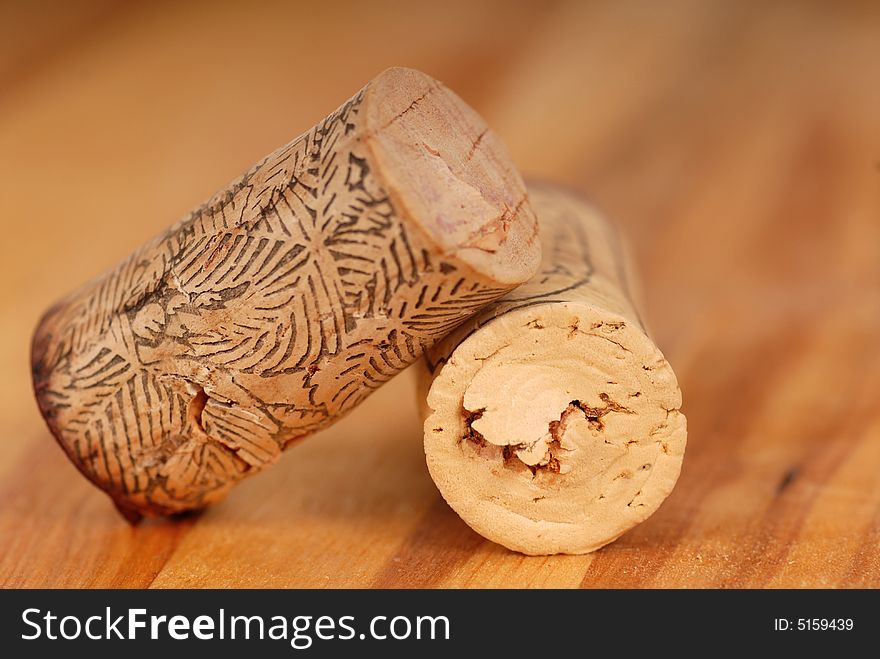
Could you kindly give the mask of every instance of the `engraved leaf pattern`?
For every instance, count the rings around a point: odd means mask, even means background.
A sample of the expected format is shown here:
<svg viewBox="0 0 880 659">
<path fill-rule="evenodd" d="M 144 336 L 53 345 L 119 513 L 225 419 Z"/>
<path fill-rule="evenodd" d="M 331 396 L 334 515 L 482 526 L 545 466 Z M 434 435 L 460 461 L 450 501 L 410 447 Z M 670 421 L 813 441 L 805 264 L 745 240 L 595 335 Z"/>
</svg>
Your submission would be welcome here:
<svg viewBox="0 0 880 659">
<path fill-rule="evenodd" d="M 352 408 L 470 314 L 505 292 L 457 274 L 455 266 L 436 257 L 420 236 L 408 231 L 371 168 L 357 129 L 363 91 L 307 133 L 278 150 L 173 227 L 49 312 L 35 341 L 35 379 L 40 406 L 70 456 L 90 478 L 114 497 L 118 505 L 167 512 L 199 507 L 218 498 L 242 476 L 275 461 L 288 442 L 320 428 Z"/>
</svg>

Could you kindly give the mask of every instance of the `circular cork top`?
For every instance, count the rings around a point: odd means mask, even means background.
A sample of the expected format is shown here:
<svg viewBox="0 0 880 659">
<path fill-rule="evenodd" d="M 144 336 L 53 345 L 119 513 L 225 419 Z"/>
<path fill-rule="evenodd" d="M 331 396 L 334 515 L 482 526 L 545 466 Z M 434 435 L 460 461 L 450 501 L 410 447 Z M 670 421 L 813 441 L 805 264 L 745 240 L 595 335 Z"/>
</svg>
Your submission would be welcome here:
<svg viewBox="0 0 880 659">
<path fill-rule="evenodd" d="M 513 165 L 505 147 L 477 113 L 446 87 L 426 74 L 406 68 L 392 68 L 383 72 L 368 86 L 364 100 L 366 121 L 365 143 L 370 147 L 397 211 L 408 216 L 419 226 L 442 253 L 462 260 L 478 272 L 504 285 L 522 283 L 536 271 L 540 258 L 536 217 L 529 204 L 523 180 Z"/>
<path fill-rule="evenodd" d="M 471 527 L 490 540 L 526 554 L 587 553 L 609 543 L 653 513 L 671 492 L 680 471 L 686 442 L 686 419 L 680 411 L 681 395 L 672 368 L 647 336 L 627 319 L 586 303 L 560 302 L 520 308 L 490 321 L 459 344 L 429 389 L 424 443 L 429 471 L 445 500 Z"/>
</svg>

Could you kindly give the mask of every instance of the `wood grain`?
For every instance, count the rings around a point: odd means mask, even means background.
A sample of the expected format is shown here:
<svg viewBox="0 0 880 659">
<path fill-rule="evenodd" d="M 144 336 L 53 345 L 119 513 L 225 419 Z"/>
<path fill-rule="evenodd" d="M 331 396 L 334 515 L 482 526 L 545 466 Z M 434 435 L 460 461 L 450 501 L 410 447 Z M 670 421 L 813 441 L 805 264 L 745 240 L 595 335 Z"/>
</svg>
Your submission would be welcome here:
<svg viewBox="0 0 880 659">
<path fill-rule="evenodd" d="M 0 196 L 4 201 L 0 289 L 0 418 L 5 438 L 0 464 L 0 582 L 8 586 L 396 586 L 729 587 L 880 586 L 880 411 L 880 149 L 876 119 L 880 114 L 880 13 L 875 3 L 775 3 L 757 10 L 744 3 L 572 3 L 416 3 L 405 13 L 394 3 L 343 3 L 310 7 L 307 29 L 295 21 L 297 5 L 134 5 L 65 27 L 65 48 L 53 49 L 47 32 L 5 55 L 0 112 Z M 243 483 L 221 506 L 180 523 L 127 527 L 103 496 L 76 473 L 45 431 L 30 393 L 27 343 L 41 309 L 76 282 L 86 280 L 150 237 L 293 132 L 309 126 L 349 90 L 391 64 L 422 68 L 464 95 L 503 138 L 526 175 L 564 180 L 589 196 L 629 235 L 645 283 L 648 321 L 663 352 L 676 367 L 689 423 L 689 448 L 676 490 L 651 519 L 590 557 L 528 558 L 481 540 L 442 501 L 426 472 L 410 372 L 399 376 L 344 421 L 291 451 L 276 468 Z"/>
</svg>

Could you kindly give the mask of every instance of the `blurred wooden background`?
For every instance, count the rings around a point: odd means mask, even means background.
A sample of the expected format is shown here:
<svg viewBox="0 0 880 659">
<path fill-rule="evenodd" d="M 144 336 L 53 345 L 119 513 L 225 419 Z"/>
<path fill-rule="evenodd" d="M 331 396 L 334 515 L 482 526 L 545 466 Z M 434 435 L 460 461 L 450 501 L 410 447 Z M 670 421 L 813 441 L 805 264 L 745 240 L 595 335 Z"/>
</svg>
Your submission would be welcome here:
<svg viewBox="0 0 880 659">
<path fill-rule="evenodd" d="M 88 2 L 0 2 L 0 443 L 0 583 L 9 586 L 452 586 L 719 587 L 880 586 L 880 4 L 807 2 L 396 2 Z M 238 486 L 225 503 L 191 520 L 129 527 L 68 462 L 42 423 L 30 391 L 28 343 L 37 315 L 60 295 L 118 261 L 265 154 L 312 125 L 379 71 L 390 65 L 416 66 L 442 80 L 480 111 L 506 142 L 524 173 L 566 182 L 582 190 L 622 226 L 636 247 L 655 337 L 678 373 L 691 429 L 680 485 L 655 517 L 591 557 L 524 558 L 480 539 L 447 508 L 427 475 L 409 373 L 394 381 L 346 420 L 289 452 L 279 466 Z"/>
</svg>

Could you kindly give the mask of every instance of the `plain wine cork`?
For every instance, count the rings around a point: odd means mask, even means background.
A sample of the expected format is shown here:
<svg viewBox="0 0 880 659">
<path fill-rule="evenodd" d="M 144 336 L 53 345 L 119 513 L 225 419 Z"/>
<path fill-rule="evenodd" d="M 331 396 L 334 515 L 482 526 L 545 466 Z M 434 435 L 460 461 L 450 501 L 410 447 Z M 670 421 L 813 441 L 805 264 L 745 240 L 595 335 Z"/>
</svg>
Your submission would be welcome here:
<svg viewBox="0 0 880 659">
<path fill-rule="evenodd" d="M 531 277 L 541 258 L 536 223 L 522 182 L 501 143 L 472 109 L 438 81 L 413 70 L 390 68 L 314 128 L 273 153 L 160 236 L 53 307 L 41 320 L 33 339 L 32 362 L 36 396 L 48 426 L 77 468 L 110 495 L 127 518 L 197 509 L 220 499 L 237 481 L 274 463 L 290 443 L 337 420 L 469 315 Z"/>
<path fill-rule="evenodd" d="M 586 553 L 609 543 L 653 513 L 672 490 L 679 474 L 686 443 L 686 420 L 680 409 L 681 396 L 672 368 L 648 336 L 634 300 L 631 266 L 615 231 L 596 211 L 568 192 L 536 185 L 529 196 L 540 222 L 543 258 L 539 272 L 527 283 L 484 309 L 428 351 L 421 384 L 428 390 L 424 429 L 424 445 L 430 474 L 448 503 L 472 528 L 489 539 L 524 554 Z"/>
</svg>

